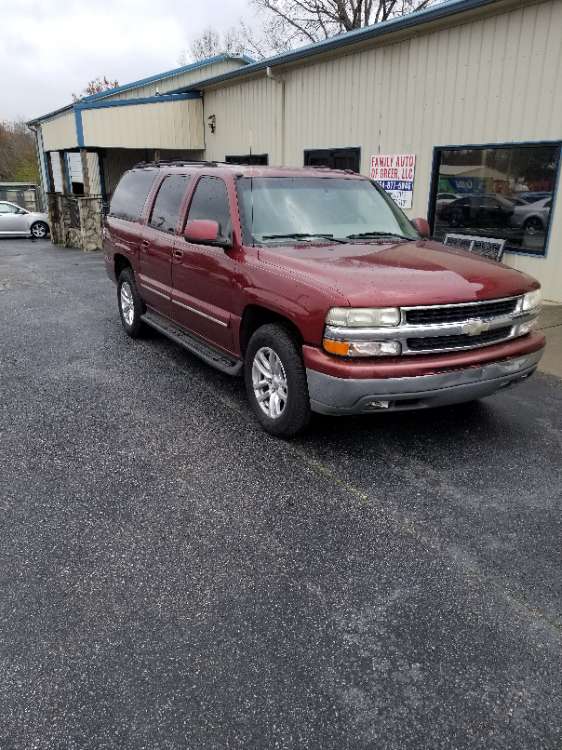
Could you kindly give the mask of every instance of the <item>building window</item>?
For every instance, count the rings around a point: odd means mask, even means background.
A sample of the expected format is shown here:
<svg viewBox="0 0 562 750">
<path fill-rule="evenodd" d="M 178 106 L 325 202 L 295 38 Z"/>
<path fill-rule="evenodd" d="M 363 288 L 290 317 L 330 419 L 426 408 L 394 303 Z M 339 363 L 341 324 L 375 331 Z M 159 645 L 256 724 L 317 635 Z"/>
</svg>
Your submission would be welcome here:
<svg viewBox="0 0 562 750">
<path fill-rule="evenodd" d="M 244 165 L 268 165 L 268 153 L 264 154 L 258 154 L 236 155 L 229 155 L 225 156 L 225 160 L 227 163 Z"/>
<path fill-rule="evenodd" d="M 487 236 L 506 240 L 506 251 L 545 255 L 560 160 L 560 144 L 539 144 L 535 145 L 451 147 L 436 149 L 429 213 L 435 239 L 442 240 L 449 233 Z"/>
<path fill-rule="evenodd" d="M 360 170 L 360 148 L 355 147 L 351 148 L 304 150 L 304 166 L 323 167 L 344 170 L 348 169 L 358 173 Z"/>
</svg>

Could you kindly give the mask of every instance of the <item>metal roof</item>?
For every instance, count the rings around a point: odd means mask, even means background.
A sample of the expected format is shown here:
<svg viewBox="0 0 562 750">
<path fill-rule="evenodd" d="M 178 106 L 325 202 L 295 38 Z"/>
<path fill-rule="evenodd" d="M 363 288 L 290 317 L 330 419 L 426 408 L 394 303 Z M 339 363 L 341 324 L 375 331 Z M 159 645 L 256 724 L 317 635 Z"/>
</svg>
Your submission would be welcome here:
<svg viewBox="0 0 562 750">
<path fill-rule="evenodd" d="M 181 74 L 202 69 L 210 65 L 231 60 L 239 60 L 247 64 L 254 63 L 253 59 L 244 55 L 237 55 L 221 54 L 201 60 L 182 66 L 145 78 L 91 95 L 83 97 L 77 102 L 62 107 L 28 121 L 26 125 L 32 125 L 44 120 L 54 117 L 66 111 L 72 110 L 74 105 L 85 102 L 95 101 L 126 91 L 175 76 Z"/>
</svg>

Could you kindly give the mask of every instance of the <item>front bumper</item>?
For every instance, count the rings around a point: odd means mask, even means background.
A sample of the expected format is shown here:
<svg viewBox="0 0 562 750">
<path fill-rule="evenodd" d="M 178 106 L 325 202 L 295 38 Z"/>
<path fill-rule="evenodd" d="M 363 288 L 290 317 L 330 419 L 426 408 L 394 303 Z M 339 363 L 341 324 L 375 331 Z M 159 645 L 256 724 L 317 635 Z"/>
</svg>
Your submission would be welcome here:
<svg viewBox="0 0 562 750">
<path fill-rule="evenodd" d="M 471 366 L 466 368 L 409 377 L 396 377 L 364 379 L 341 378 L 307 368 L 307 375 L 311 409 L 321 414 L 338 415 L 369 413 L 381 411 L 413 410 L 465 402 L 491 395 L 498 390 L 530 376 L 535 370 L 544 350 L 543 347 L 537 351 L 506 359 Z"/>
</svg>

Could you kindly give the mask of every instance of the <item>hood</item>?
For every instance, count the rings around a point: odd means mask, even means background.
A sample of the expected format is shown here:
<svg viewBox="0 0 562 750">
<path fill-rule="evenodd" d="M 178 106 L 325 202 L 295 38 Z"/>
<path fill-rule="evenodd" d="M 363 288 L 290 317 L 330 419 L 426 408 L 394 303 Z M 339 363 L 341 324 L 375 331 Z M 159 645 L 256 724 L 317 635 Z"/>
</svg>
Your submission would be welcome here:
<svg viewBox="0 0 562 750">
<path fill-rule="evenodd" d="M 484 300 L 518 295 L 539 287 L 539 283 L 529 276 L 496 262 L 430 241 L 421 240 L 412 242 L 355 244 L 321 244 L 268 248 L 259 248 L 260 259 L 322 282 L 340 292 L 351 306 L 397 306 L 441 304 Z"/>
</svg>

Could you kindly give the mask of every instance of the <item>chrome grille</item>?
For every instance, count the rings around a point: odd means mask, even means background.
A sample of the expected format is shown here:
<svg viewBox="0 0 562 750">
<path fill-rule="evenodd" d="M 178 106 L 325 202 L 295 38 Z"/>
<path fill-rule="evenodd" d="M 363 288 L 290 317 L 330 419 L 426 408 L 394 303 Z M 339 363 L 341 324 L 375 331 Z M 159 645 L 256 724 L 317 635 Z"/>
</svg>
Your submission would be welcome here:
<svg viewBox="0 0 562 750">
<path fill-rule="evenodd" d="M 508 338 L 511 333 L 511 326 L 488 331 L 478 335 L 472 336 L 464 334 L 458 335 L 411 338 L 407 339 L 408 348 L 412 351 L 423 351 L 448 350 L 472 348 L 499 342 Z"/>
<path fill-rule="evenodd" d="M 402 307 L 401 324 L 394 326 L 363 328 L 352 328 L 327 325 L 325 331 L 326 338 L 338 341 L 368 342 L 391 341 L 400 343 L 402 354 L 412 356 L 426 353 L 431 354 L 476 349 L 526 335 L 530 328 L 521 331 L 520 325 L 530 323 L 538 317 L 539 308 L 522 311 L 522 296 L 478 302 L 410 307 Z"/>
<path fill-rule="evenodd" d="M 517 306 L 518 298 L 509 299 L 471 304 L 452 305 L 423 308 L 414 308 L 406 310 L 405 316 L 406 322 L 414 325 L 446 323 L 462 321 L 477 318 L 489 318 L 513 313 Z"/>
</svg>

